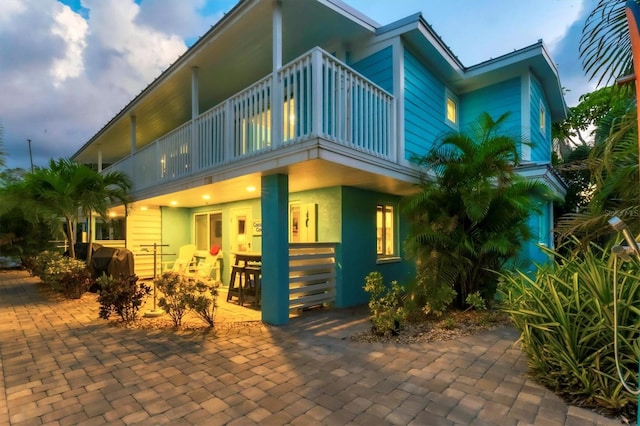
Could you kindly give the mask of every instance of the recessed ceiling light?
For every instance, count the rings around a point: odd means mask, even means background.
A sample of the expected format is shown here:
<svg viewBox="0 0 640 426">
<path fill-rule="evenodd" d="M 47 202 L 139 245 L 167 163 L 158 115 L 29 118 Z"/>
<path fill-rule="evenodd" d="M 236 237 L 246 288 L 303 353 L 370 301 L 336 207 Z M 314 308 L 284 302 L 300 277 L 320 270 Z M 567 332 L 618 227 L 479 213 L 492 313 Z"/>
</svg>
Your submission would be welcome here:
<svg viewBox="0 0 640 426">
<path fill-rule="evenodd" d="M 115 212 L 111 212 L 110 211 L 109 216 L 113 218 L 114 216 L 115 218 L 116 214 Z"/>
<path fill-rule="evenodd" d="M 210 195 L 206 194 L 201 197 L 205 200 L 209 200 L 211 198 Z"/>
<path fill-rule="evenodd" d="M 247 186 L 246 189 L 248 192 L 254 192 L 256 189 L 256 187 L 254 186 Z"/>
<path fill-rule="evenodd" d="M 171 200 L 170 205 L 174 206 L 178 204 L 178 202 L 176 201 L 172 201 Z"/>
<path fill-rule="evenodd" d="M 141 209 L 143 211 L 147 211 L 148 208 L 146 206 L 142 206 Z"/>
</svg>

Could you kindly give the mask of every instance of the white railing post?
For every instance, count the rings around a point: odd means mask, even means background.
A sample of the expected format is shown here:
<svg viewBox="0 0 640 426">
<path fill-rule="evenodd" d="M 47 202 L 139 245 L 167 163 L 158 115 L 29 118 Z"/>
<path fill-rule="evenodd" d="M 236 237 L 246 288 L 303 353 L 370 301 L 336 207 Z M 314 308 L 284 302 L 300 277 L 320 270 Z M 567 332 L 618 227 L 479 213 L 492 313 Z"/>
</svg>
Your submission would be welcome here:
<svg viewBox="0 0 640 426">
<path fill-rule="evenodd" d="M 224 145 L 222 159 L 222 163 L 226 163 L 232 160 L 234 156 L 234 120 L 232 104 L 233 100 L 228 100 L 225 102 L 224 113 L 224 139 L 223 143 Z"/>
<path fill-rule="evenodd" d="M 312 53 L 312 103 L 312 134 L 317 137 L 323 136 L 323 125 L 322 121 L 324 115 L 322 110 L 323 106 L 323 75 L 322 52 L 319 48 L 315 48 Z"/>
</svg>

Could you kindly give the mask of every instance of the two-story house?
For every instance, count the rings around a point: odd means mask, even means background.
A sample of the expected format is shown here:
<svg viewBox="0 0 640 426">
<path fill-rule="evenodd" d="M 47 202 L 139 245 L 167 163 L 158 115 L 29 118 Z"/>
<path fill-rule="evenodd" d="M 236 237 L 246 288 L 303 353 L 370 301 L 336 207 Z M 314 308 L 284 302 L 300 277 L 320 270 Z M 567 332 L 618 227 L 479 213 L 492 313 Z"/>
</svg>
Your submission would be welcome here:
<svg viewBox="0 0 640 426">
<path fill-rule="evenodd" d="M 235 253 L 259 252 L 262 260 L 262 318 L 277 325 L 288 321 L 290 310 L 323 302 L 343 307 L 366 302 L 364 276 L 378 269 L 387 280 L 406 281 L 414 269 L 401 248 L 407 229 L 398 206 L 402 197 L 414 192 L 420 173 L 410 162 L 411 155 L 425 153 L 445 132 L 462 131 L 485 110 L 495 118 L 509 110 L 509 129 L 535 145 L 522 144 L 523 175 L 542 180 L 561 196 L 564 188 L 551 169 L 551 122 L 565 117 L 565 104 L 556 68 L 542 41 L 470 67 L 464 67 L 419 13 L 383 27 L 338 0 L 242 0 L 71 157 L 75 161 L 97 165 L 98 169 L 127 172 L 135 184 L 131 194 L 135 201 L 127 213 L 115 206 L 113 224 L 93 227 L 119 245 L 125 245 L 136 254 L 136 272 L 142 276 L 152 276 L 152 259 L 141 248 L 157 242 L 165 254 L 160 260 L 169 261 L 182 245 L 195 244 L 202 252 L 217 244 L 223 251 L 223 281 L 228 282 Z M 532 261 L 541 257 L 537 243 L 551 245 L 552 205 L 545 205 L 530 221 L 537 238 L 529 244 L 521 257 Z"/>
</svg>

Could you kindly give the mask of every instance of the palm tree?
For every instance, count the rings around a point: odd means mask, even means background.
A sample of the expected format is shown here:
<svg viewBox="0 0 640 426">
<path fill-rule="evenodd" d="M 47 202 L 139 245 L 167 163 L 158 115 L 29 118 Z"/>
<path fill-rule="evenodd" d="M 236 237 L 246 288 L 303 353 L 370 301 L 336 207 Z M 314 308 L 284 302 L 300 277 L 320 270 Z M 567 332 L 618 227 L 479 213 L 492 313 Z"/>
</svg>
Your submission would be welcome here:
<svg viewBox="0 0 640 426">
<path fill-rule="evenodd" d="M 76 227 L 81 214 L 90 214 L 96 212 L 104 217 L 109 205 L 119 203 L 127 205 L 128 201 L 126 194 L 131 187 L 131 181 L 127 176 L 119 172 L 114 172 L 103 175 L 85 165 L 73 162 L 67 159 L 61 159 L 57 161 L 52 159 L 48 168 L 36 168 L 33 172 L 25 174 L 22 197 L 22 201 L 47 217 L 64 219 L 66 225 L 65 232 L 70 245 L 70 256 L 75 258 Z"/>
<path fill-rule="evenodd" d="M 516 167 L 519 163 L 518 140 L 498 132 L 507 117 L 506 113 L 494 121 L 486 112 L 478 120 L 473 132 L 469 134 L 455 133 L 448 135 L 425 156 L 415 159 L 417 163 L 433 173 L 433 178 L 426 178 L 420 185 L 420 191 L 406 200 L 405 209 L 411 222 L 410 234 L 406 242 L 407 251 L 418 263 L 418 285 L 433 295 L 447 295 L 442 286 L 448 286 L 456 291 L 458 307 L 464 305 L 467 295 L 480 291 L 487 300 L 493 300 L 497 281 L 494 270 L 501 270 L 507 262 L 516 258 L 522 246 L 532 235 L 527 223 L 530 213 L 536 210 L 537 202 L 550 200 L 548 188 L 539 182 L 526 180 L 517 174 Z"/>
<path fill-rule="evenodd" d="M 596 6 L 587 19 L 583 28 L 579 49 L 585 71 L 591 79 L 598 78 L 598 84 L 604 83 L 609 84 L 611 80 L 631 73 L 632 63 L 631 42 L 626 14 L 626 0 L 599 0 Z"/>
</svg>

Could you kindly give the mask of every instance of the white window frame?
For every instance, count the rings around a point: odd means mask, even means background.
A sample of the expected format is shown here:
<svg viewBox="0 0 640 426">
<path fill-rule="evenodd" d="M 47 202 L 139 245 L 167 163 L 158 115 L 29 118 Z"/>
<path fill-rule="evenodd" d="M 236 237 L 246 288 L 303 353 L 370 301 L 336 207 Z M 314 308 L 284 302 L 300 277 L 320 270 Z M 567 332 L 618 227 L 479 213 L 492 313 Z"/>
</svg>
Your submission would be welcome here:
<svg viewBox="0 0 640 426">
<path fill-rule="evenodd" d="M 547 118 L 546 109 L 544 103 L 540 99 L 539 106 L 539 130 L 541 133 L 546 135 L 546 126 Z"/>
<path fill-rule="evenodd" d="M 445 87 L 444 113 L 445 123 L 451 127 L 457 130 L 459 128 L 460 114 L 459 102 L 458 98 L 452 91 Z M 455 109 L 454 111 L 455 115 L 455 121 L 449 120 L 449 104 L 450 102 L 454 105 Z"/>
<path fill-rule="evenodd" d="M 376 203 L 376 254 L 378 263 L 389 261 L 396 261 L 400 259 L 398 251 L 399 247 L 398 240 L 399 229 L 398 212 L 398 207 L 397 203 L 381 202 Z M 381 253 L 378 248 L 378 231 L 380 230 L 382 234 L 380 239 L 383 243 L 387 240 L 386 227 L 378 228 L 378 214 L 381 208 L 383 216 L 383 221 L 386 221 L 385 216 L 387 208 L 392 208 L 391 227 L 393 235 L 391 236 L 392 246 L 392 253 L 386 254 L 384 248 Z"/>
</svg>

